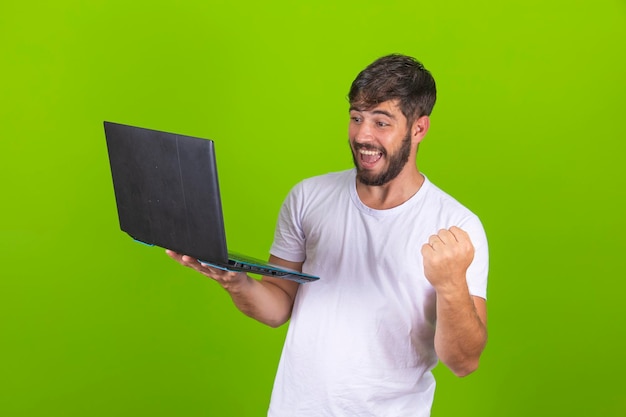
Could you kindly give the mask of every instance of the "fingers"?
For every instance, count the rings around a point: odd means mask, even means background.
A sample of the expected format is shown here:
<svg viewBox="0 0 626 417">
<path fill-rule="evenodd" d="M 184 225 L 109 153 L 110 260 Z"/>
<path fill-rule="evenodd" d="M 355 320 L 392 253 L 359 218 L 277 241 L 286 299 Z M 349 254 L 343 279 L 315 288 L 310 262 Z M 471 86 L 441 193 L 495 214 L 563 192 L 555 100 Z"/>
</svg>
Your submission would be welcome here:
<svg viewBox="0 0 626 417">
<path fill-rule="evenodd" d="M 180 254 L 171 250 L 167 249 L 166 254 L 179 263 L 184 266 L 185 266 L 196 269 L 196 267 L 201 266 L 201 265 L 196 259 L 186 255 Z"/>
<path fill-rule="evenodd" d="M 448 230 L 453 237 L 457 240 L 455 241 L 461 242 L 470 241 L 470 238 L 467 232 L 456 226 L 453 226 Z"/>
<path fill-rule="evenodd" d="M 436 234 L 430 236 L 426 245 L 436 251 L 437 247 L 441 248 L 456 242 L 456 239 L 453 233 L 448 230 L 442 229 Z"/>
<path fill-rule="evenodd" d="M 195 269 L 196 268 L 202 266 L 202 264 L 196 259 L 187 255 L 182 255 L 181 257 L 181 261 L 184 265 Z"/>
<path fill-rule="evenodd" d="M 196 258 L 186 255 L 180 254 L 171 250 L 166 250 L 167 255 L 182 265 L 193 269 L 210 278 L 223 284 L 229 283 L 240 278 L 240 275 L 246 275 L 241 273 L 224 270 L 210 265 L 199 262 Z"/>
<path fill-rule="evenodd" d="M 427 243 L 423 245 L 421 251 L 424 263 L 424 272 L 426 277 L 432 285 L 438 288 L 445 286 L 451 283 L 464 281 L 466 272 L 473 259 L 474 249 L 468 234 L 458 227 L 452 227 L 448 229 L 441 229 L 437 233 L 429 237 Z"/>
<path fill-rule="evenodd" d="M 208 264 L 202 263 L 195 258 L 187 255 L 181 255 L 181 264 L 202 273 L 215 279 L 221 278 L 229 273 L 229 272 L 212 266 Z"/>
<path fill-rule="evenodd" d="M 421 253 L 424 258 L 431 261 L 436 259 L 443 260 L 462 260 L 464 261 L 473 259 L 474 248 L 468 234 L 463 230 L 455 226 L 448 229 L 440 229 L 437 234 L 430 236 L 426 244 L 422 246 Z"/>
<path fill-rule="evenodd" d="M 429 236 L 428 243 L 431 247 L 435 248 L 435 245 L 440 244 L 449 245 L 459 243 L 463 244 L 471 242 L 470 241 L 469 235 L 463 230 L 458 227 L 454 226 L 449 229 L 443 229 L 439 230 L 437 234 Z"/>
<path fill-rule="evenodd" d="M 434 250 L 431 244 L 429 243 L 427 243 L 423 245 L 421 249 L 421 253 L 424 258 L 430 257 L 432 252 L 434 252 Z"/>
<path fill-rule="evenodd" d="M 444 247 L 453 243 L 456 241 L 453 236 L 452 238 L 451 238 L 440 231 L 438 234 L 430 236 L 428 240 L 427 244 L 433 249 Z"/>
</svg>

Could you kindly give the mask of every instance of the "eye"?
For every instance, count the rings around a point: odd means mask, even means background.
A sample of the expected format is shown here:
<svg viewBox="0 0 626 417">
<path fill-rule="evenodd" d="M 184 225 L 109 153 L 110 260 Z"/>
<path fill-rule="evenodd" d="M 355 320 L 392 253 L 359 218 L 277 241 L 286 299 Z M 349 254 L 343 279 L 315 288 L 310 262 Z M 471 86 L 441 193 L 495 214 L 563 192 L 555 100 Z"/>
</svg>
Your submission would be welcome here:
<svg viewBox="0 0 626 417">
<path fill-rule="evenodd" d="M 357 123 L 361 123 L 362 122 L 362 118 L 359 116 L 351 116 L 350 118 L 353 122 Z"/>
<path fill-rule="evenodd" d="M 376 125 L 379 127 L 383 128 L 390 125 L 389 124 L 389 123 L 382 121 L 378 121 L 377 120 Z"/>
</svg>

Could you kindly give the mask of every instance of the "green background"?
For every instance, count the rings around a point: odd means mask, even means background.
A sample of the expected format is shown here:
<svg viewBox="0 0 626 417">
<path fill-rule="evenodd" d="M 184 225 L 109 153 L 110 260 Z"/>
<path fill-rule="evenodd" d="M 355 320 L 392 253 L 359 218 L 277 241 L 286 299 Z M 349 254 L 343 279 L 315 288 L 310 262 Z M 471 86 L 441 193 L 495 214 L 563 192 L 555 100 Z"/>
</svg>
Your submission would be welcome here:
<svg viewBox="0 0 626 417">
<path fill-rule="evenodd" d="M 233 249 L 266 258 L 278 210 L 289 188 L 302 178 L 352 166 L 347 144 L 347 91 L 355 74 L 377 57 L 394 51 L 416 56 L 434 73 L 440 91 L 430 131 L 419 152 L 419 166 L 431 180 L 480 215 L 489 236 L 492 256 L 489 293 L 490 340 L 477 373 L 460 380 L 440 365 L 433 416 L 626 416 L 624 278 L 626 251 L 624 214 L 626 77 L 626 6 L 623 0 L 566 1 L 515 0 L 508 2 L 344 1 L 333 0 L 258 2 L 214 1 L 88 1 L 22 2 L 6 0 L 0 4 L 0 168 L 2 175 L 0 231 L 0 416 L 264 416 L 286 328 L 270 329 L 241 315 L 215 283 L 175 264 L 159 249 L 137 245 L 119 231 L 101 121 L 108 120 L 215 139 L 219 158 L 228 239 Z"/>
</svg>

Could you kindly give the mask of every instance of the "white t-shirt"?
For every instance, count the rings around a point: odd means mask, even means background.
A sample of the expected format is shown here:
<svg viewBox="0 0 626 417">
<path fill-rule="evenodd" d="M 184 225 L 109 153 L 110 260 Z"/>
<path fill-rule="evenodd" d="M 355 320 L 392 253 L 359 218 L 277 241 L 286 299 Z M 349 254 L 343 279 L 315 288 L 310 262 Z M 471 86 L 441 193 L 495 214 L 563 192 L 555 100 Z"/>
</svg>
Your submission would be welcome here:
<svg viewBox="0 0 626 417">
<path fill-rule="evenodd" d="M 402 205 L 386 210 L 374 210 L 361 203 L 356 191 L 356 171 L 352 169 L 303 180 L 291 190 L 281 209 L 271 253 L 287 261 L 304 262 L 302 271 L 321 277 L 318 281 L 299 286 L 275 382 L 268 417 L 380 416 L 407 417 L 429 416 L 436 384 L 431 372 L 437 361 L 434 345 L 436 314 L 434 289 L 424 276 L 421 248 L 439 229 L 458 226 L 469 234 L 475 249 L 475 257 L 466 275 L 471 295 L 486 298 L 488 263 L 487 241 L 481 223 L 475 215 L 426 179 L 419 191 Z"/>
</svg>

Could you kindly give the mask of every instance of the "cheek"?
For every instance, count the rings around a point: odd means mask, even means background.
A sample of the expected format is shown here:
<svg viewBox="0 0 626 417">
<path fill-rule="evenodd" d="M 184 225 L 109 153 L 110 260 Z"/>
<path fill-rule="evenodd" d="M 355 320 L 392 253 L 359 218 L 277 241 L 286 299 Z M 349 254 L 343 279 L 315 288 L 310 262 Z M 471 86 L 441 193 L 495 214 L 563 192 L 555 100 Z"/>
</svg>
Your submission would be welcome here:
<svg viewBox="0 0 626 417">
<path fill-rule="evenodd" d="M 359 129 L 351 124 L 350 123 L 348 130 L 348 135 L 351 140 L 355 137 Z"/>
</svg>

